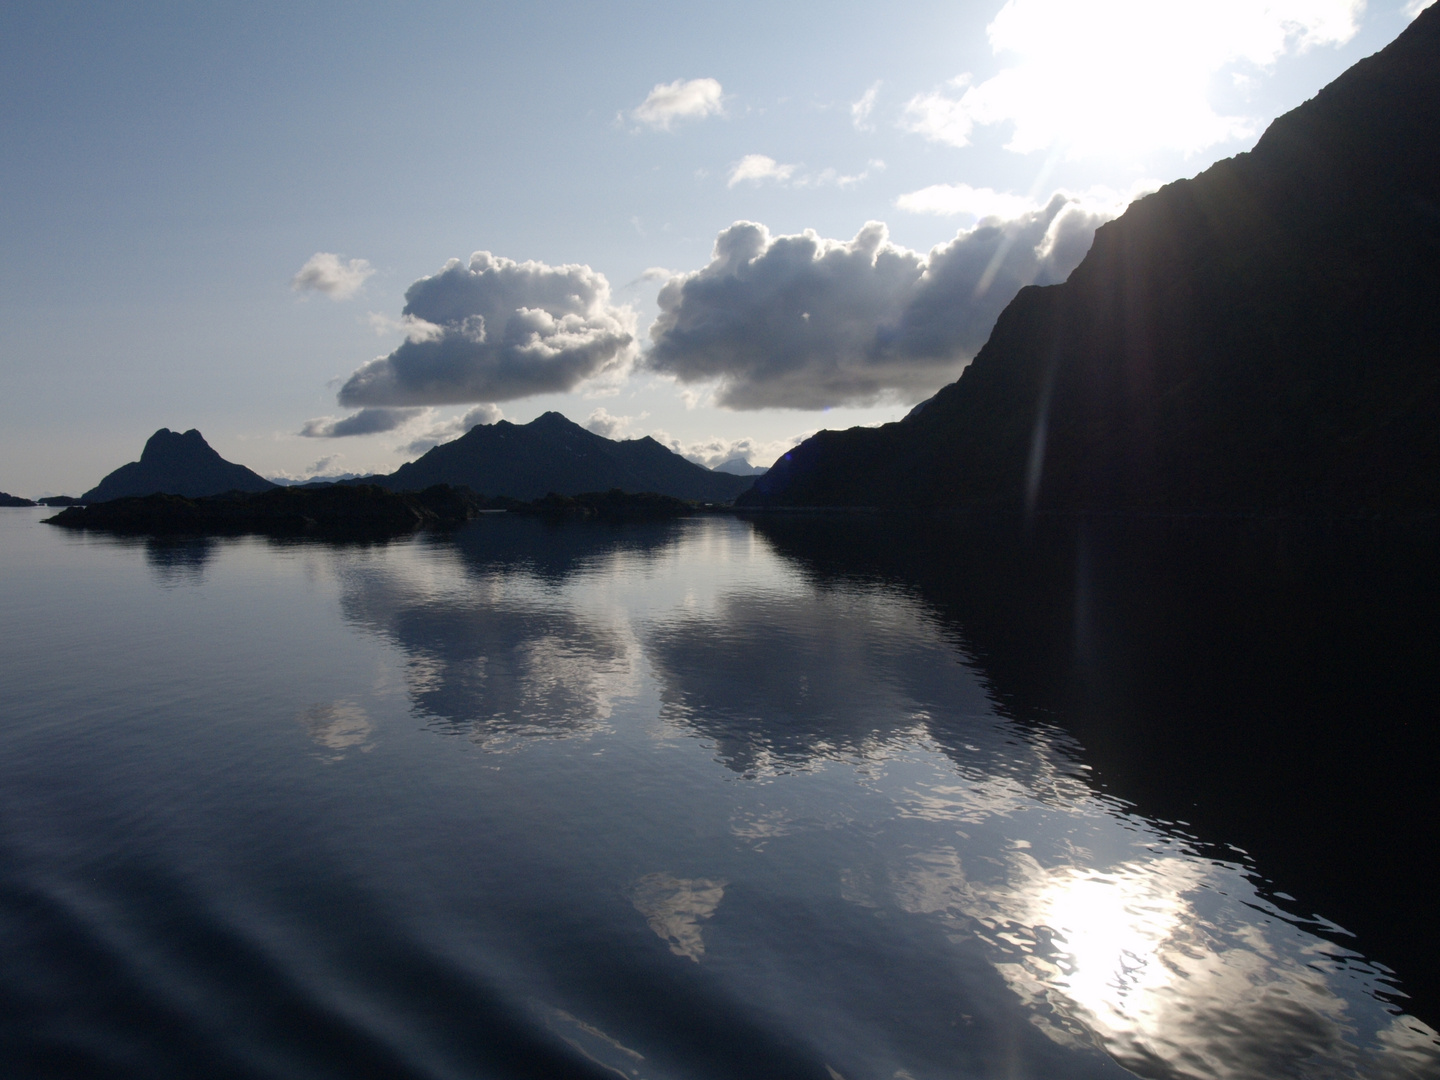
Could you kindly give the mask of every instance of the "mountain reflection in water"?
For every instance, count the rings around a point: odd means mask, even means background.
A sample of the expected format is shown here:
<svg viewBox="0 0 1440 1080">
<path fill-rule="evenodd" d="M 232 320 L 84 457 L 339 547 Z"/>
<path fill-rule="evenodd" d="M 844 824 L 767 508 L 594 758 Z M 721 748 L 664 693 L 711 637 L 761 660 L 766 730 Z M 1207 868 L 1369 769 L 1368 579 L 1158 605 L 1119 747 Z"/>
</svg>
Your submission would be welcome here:
<svg viewBox="0 0 1440 1080">
<path fill-rule="evenodd" d="M 1433 938 L 1424 906 L 1392 899 L 1431 841 L 1387 837 L 1434 756 L 1422 719 L 1386 728 L 1395 710 L 1421 709 L 1435 676 L 1412 669 L 1435 643 L 1433 611 L 1399 583 L 1425 584 L 1424 537 L 1309 536 L 1249 526 L 1006 525 L 855 517 L 707 519 L 620 527 L 488 517 L 455 534 L 361 548 L 239 540 L 208 551 L 203 575 L 136 579 L 109 599 L 159 630 L 122 648 L 97 630 L 85 647 L 117 703 L 98 712 L 26 650 L 63 632 L 87 633 L 43 588 L 9 597 L 39 631 L 1 638 L 15 718 L 0 737 L 0 915 L 15 946 L 0 959 L 0 1051 L 36 1077 L 61 1060 L 71 1075 L 149 1075 L 187 1061 L 216 1075 L 763 1077 L 1440 1077 L 1431 968 L 1411 968 L 1383 931 Z M 123 578 L 136 548 L 68 540 L 59 566 L 77 581 Z M 122 673 L 201 639 L 232 666 L 179 665 L 164 696 Z M 1350 787 L 1317 789 L 1343 732 L 1330 708 L 1366 724 Z M 1326 842 L 1292 826 L 1307 816 L 1332 831 L 1336 865 L 1309 862 Z M 1371 782 L 1400 746 L 1386 802 Z M 1369 856 L 1375 888 L 1347 883 Z"/>
</svg>

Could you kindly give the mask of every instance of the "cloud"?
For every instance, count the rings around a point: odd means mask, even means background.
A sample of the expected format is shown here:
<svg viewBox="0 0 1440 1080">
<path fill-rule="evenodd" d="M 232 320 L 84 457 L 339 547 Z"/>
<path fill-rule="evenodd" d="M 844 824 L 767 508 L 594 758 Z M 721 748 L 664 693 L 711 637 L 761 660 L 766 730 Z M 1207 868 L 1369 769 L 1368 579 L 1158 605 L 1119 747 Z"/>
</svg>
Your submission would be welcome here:
<svg viewBox="0 0 1440 1080">
<path fill-rule="evenodd" d="M 1405 16 L 1413 21 L 1421 12 L 1433 4 L 1436 0 L 1408 0 L 1403 9 Z"/>
<path fill-rule="evenodd" d="M 405 425 L 426 411 L 422 408 L 402 408 L 367 407 L 345 418 L 323 417 L 307 420 L 298 434 L 311 438 L 336 438 L 389 432 Z"/>
<path fill-rule="evenodd" d="M 911 212 L 949 216 L 968 214 L 980 220 L 991 217 L 1015 218 L 1038 209 L 1029 197 L 1006 193 L 999 193 L 989 188 L 973 188 L 965 184 L 938 184 L 900 196 L 896 201 L 897 208 Z"/>
<path fill-rule="evenodd" d="M 381 313 L 369 312 L 367 319 L 373 331 L 379 336 L 384 336 L 398 332 L 404 335 L 408 340 L 417 342 L 437 339 L 443 335 L 443 327 L 409 315 L 403 315 L 397 320 Z"/>
<path fill-rule="evenodd" d="M 885 161 L 873 158 L 866 169 L 857 174 L 843 174 L 833 168 L 826 168 L 817 174 L 800 176 L 795 182 L 796 188 L 833 186 L 844 188 L 860 183 L 869 178 L 872 171 L 882 171 L 886 168 Z"/>
<path fill-rule="evenodd" d="M 796 165 L 780 164 L 773 158 L 760 154 L 748 154 L 732 167 L 727 183 L 727 187 L 733 187 L 742 182 L 747 181 L 758 183 L 765 180 L 787 181 L 795 171 Z"/>
<path fill-rule="evenodd" d="M 870 119 L 874 108 L 881 82 L 876 80 L 864 93 L 861 97 L 850 105 L 853 126 L 860 131 L 869 131 L 875 129 Z"/>
<path fill-rule="evenodd" d="M 336 453 L 323 456 L 309 466 L 296 473 L 281 470 L 269 473 L 266 478 L 279 483 L 306 481 L 318 478 L 333 477 L 348 477 L 356 474 L 345 470 L 341 462 L 345 459 L 343 454 Z"/>
<path fill-rule="evenodd" d="M 969 215 L 978 221 L 990 218 L 1015 219 L 1041 209 L 1040 205 L 1029 197 L 961 184 L 937 184 L 899 196 L 896 201 L 897 208 L 914 213 L 926 213 L 941 216 Z M 1160 181 L 1150 178 L 1136 180 L 1124 194 L 1104 186 L 1093 187 L 1075 199 L 1081 204 L 1108 217 L 1118 216 L 1130 202 L 1156 190 L 1161 186 Z"/>
<path fill-rule="evenodd" d="M 641 104 L 633 110 L 631 115 L 637 122 L 658 130 L 669 130 L 676 120 L 698 119 L 721 113 L 723 109 L 723 91 L 720 83 L 711 77 L 688 80 L 677 80 L 668 84 L 657 84 Z"/>
<path fill-rule="evenodd" d="M 614 416 L 602 407 L 594 410 L 590 415 L 584 425 L 588 430 L 605 438 L 614 440 L 626 437 L 629 427 L 638 418 L 629 416 Z"/>
<path fill-rule="evenodd" d="M 930 140 L 958 147 L 968 146 L 975 120 L 962 105 L 962 100 L 951 99 L 941 89 L 930 93 L 915 96 L 905 105 L 900 125 L 904 130 L 921 135 Z M 952 79 L 947 85 L 957 89 L 967 86 L 971 77 L 967 74 Z"/>
<path fill-rule="evenodd" d="M 798 188 L 833 186 L 844 188 L 865 181 L 873 171 L 882 171 L 886 168 L 884 160 L 872 159 L 866 169 L 857 174 L 843 174 L 833 167 L 828 167 L 818 173 L 795 175 L 799 166 L 791 164 L 781 164 L 771 157 L 759 154 L 749 154 L 732 166 L 727 184 L 731 188 L 742 182 L 748 181 L 757 184 L 764 181 L 772 181 L 781 185 L 789 183 Z"/>
<path fill-rule="evenodd" d="M 321 292 L 337 302 L 351 298 L 375 271 L 365 259 L 352 259 L 342 264 L 340 256 L 332 253 L 316 252 L 291 280 L 291 289 L 298 292 Z"/>
<path fill-rule="evenodd" d="M 989 218 L 925 255 L 890 243 L 885 224 L 871 221 L 849 242 L 822 238 L 813 232 L 773 237 L 763 225 L 740 221 L 718 235 L 711 262 L 703 269 L 671 278 L 656 297 L 661 312 L 649 330 L 652 343 L 645 366 L 688 385 L 709 384 L 716 405 L 733 409 L 784 407 L 806 409 L 919 401 L 952 380 L 986 340 L 998 314 L 1023 285 L 1062 281 L 1083 257 L 1099 224 L 1118 213 L 1119 207 L 1093 207 L 1066 193 L 1056 193 L 1047 203 L 1007 220 Z"/>
<path fill-rule="evenodd" d="M 1304 52 L 1318 45 L 1342 45 L 1355 35 L 1365 0 L 1281 0 L 1261 5 L 1250 0 L 1103 0 L 1083 5 L 1067 0 L 1008 0 L 987 29 L 993 52 L 1015 60 L 993 77 L 973 86 L 968 73 L 933 91 L 915 96 L 906 104 L 900 126 L 934 141 L 965 147 L 976 125 L 1011 125 L 1007 149 L 1021 153 L 1061 146 L 1070 157 L 1116 156 L 1138 158 L 1159 149 L 1193 153 L 1221 142 L 1254 134 L 1256 118 L 1219 115 L 1209 101 L 1214 76 L 1232 69 L 1266 70 L 1282 56 Z"/>
<path fill-rule="evenodd" d="M 538 394 L 570 391 L 586 379 L 614 373 L 634 359 L 636 318 L 630 307 L 612 305 L 607 278 L 585 265 L 552 266 L 534 261 L 519 263 L 480 250 L 465 264 L 454 258 L 437 274 L 415 282 L 407 292 L 402 318 L 408 339 L 390 354 L 370 361 L 352 374 L 339 391 L 339 403 L 345 407 L 433 405 L 507 401 Z"/>
<path fill-rule="evenodd" d="M 489 402 L 474 406 L 461 416 L 431 424 L 400 449 L 407 455 L 421 455 L 436 446 L 460 437 L 469 432 L 474 426 L 493 424 L 504 417 L 499 407 Z M 423 410 L 429 414 L 433 410 Z"/>
<path fill-rule="evenodd" d="M 651 431 L 651 437 L 674 452 L 693 462 L 711 469 L 740 457 L 751 464 L 768 467 L 783 454 L 815 434 L 818 429 L 806 431 L 785 439 L 763 441 L 750 438 L 736 439 L 717 437 L 686 442 L 661 429 Z"/>
</svg>

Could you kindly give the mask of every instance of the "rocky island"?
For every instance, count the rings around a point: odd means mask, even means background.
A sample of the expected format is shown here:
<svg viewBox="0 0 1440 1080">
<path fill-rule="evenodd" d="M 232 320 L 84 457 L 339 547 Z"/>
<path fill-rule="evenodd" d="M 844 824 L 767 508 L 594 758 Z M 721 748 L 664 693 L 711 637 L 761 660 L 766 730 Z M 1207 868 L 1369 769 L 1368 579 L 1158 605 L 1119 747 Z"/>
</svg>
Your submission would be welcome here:
<svg viewBox="0 0 1440 1080">
<path fill-rule="evenodd" d="M 468 489 L 437 485 L 420 492 L 390 492 L 373 485 L 333 485 L 313 488 L 273 488 L 259 492 L 232 491 L 225 494 L 197 497 L 163 494 L 125 497 L 66 509 L 44 521 L 64 528 L 97 530 L 132 535 L 178 536 L 223 535 L 315 536 L 331 539 L 374 539 L 403 535 L 424 528 L 455 527 L 475 517 L 487 504 Z"/>
</svg>

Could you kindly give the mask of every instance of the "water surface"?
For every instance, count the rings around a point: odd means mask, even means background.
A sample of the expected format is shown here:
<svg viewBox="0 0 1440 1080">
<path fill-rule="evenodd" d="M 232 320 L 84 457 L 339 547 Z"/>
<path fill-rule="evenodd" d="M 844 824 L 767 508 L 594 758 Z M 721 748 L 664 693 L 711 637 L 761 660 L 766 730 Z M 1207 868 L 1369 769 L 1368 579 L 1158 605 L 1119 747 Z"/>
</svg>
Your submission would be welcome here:
<svg viewBox="0 0 1440 1080">
<path fill-rule="evenodd" d="M 1102 778 L 1062 696 L 1044 708 L 1013 700 L 1043 682 L 1045 634 L 1004 648 L 983 606 L 959 612 L 927 583 L 927 566 L 967 557 L 958 531 L 928 555 L 871 523 L 765 524 L 724 516 L 623 528 L 488 517 L 457 533 L 361 547 L 241 539 L 164 545 L 58 532 L 27 510 L 0 513 L 0 717 L 0 1049 L 10 1076 L 817 1077 L 1440 1077 L 1440 1041 L 1406 1004 L 1406 973 L 1380 961 L 1308 896 L 1292 896 L 1230 836 L 1165 819 Z M 1072 654 L 1088 619 L 1070 580 L 1064 602 Z M 871 540 L 903 565 L 857 556 Z M 1015 584 L 1014 601 L 1054 622 Z"/>
</svg>

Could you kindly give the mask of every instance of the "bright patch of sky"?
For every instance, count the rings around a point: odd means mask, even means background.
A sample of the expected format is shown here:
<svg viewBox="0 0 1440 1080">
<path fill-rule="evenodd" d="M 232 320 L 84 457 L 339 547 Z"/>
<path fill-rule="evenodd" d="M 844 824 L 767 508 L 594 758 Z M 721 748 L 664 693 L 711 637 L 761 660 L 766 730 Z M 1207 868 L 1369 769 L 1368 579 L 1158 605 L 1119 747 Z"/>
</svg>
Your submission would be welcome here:
<svg viewBox="0 0 1440 1080">
<path fill-rule="evenodd" d="M 762 465 L 815 429 L 894 420 L 964 367 L 1002 305 L 1023 284 L 1061 279 L 1083 255 L 1091 232 L 1138 194 L 1249 147 L 1269 121 L 1395 37 L 1424 5 L 1415 0 L 1068 0 L 900 0 L 887 4 L 479 4 L 43 3 L 20 0 L 0 10 L 0 200 L 0 489 L 34 496 L 81 491 L 137 454 L 156 427 L 199 428 L 221 453 L 268 475 L 386 471 L 479 422 L 526 421 L 551 408 L 611 437 L 652 436 L 708 465 L 740 457 Z"/>
</svg>

